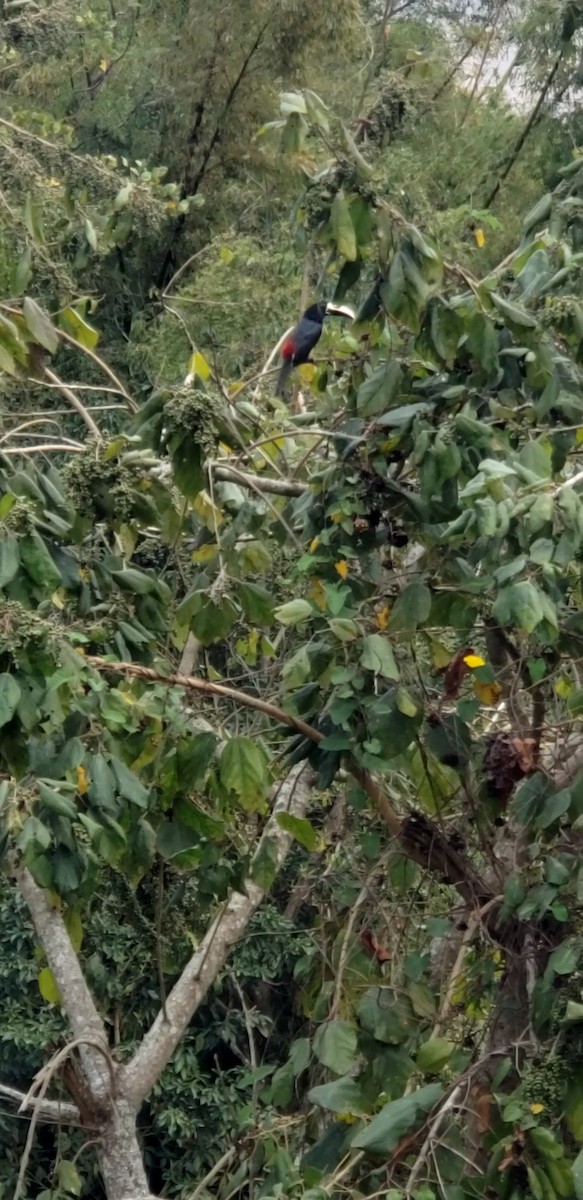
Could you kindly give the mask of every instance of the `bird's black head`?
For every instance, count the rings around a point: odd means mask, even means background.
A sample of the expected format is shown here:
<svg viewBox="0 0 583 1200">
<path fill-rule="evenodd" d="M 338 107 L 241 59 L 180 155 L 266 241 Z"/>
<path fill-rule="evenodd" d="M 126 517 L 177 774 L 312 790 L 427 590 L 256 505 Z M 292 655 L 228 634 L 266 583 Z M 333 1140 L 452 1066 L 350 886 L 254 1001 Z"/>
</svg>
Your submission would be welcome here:
<svg viewBox="0 0 583 1200">
<path fill-rule="evenodd" d="M 303 314 L 303 319 L 316 323 L 322 324 L 327 314 L 327 303 L 323 301 L 310 306 Z"/>
</svg>

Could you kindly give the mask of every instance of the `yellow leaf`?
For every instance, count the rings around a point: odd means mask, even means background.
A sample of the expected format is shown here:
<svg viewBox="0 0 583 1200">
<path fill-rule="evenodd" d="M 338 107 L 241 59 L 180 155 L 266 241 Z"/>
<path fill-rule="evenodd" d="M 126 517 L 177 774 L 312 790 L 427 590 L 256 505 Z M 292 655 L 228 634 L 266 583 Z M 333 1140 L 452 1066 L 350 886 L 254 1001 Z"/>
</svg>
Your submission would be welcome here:
<svg viewBox="0 0 583 1200">
<path fill-rule="evenodd" d="M 486 240 L 484 232 L 481 228 L 475 229 L 475 237 L 476 243 L 479 248 L 483 248 L 485 244 Z"/>
<path fill-rule="evenodd" d="M 321 580 L 319 579 L 314 579 L 307 593 L 307 599 L 311 602 L 321 611 L 325 611 L 327 607 L 327 602 L 325 590 Z"/>
<path fill-rule="evenodd" d="M 481 656 L 474 654 L 468 654 L 463 658 L 464 663 L 471 669 L 479 668 L 485 665 L 485 661 Z"/>
<path fill-rule="evenodd" d="M 545 1107 L 542 1103 L 534 1103 L 529 1106 L 530 1110 L 533 1115 L 538 1115 L 544 1111 Z"/>
<path fill-rule="evenodd" d="M 214 543 L 208 543 L 192 553 L 192 561 L 196 563 L 207 563 L 213 560 L 218 555 L 218 546 Z"/>
<path fill-rule="evenodd" d="M 309 552 L 311 553 L 315 552 L 319 544 L 319 537 L 315 536 L 312 540 L 309 547 Z"/>
<path fill-rule="evenodd" d="M 81 949 L 83 938 L 83 930 L 81 918 L 78 910 L 73 908 L 69 908 L 64 915 L 65 924 L 74 950 L 77 952 Z"/>
<path fill-rule="evenodd" d="M 145 748 L 141 753 L 131 764 L 131 771 L 137 772 L 154 762 L 159 752 L 159 739 L 155 737 L 150 737 Z"/>
<path fill-rule="evenodd" d="M 227 265 L 233 261 L 236 255 L 228 246 L 224 245 L 220 247 L 219 256 L 222 262 Z"/>
<path fill-rule="evenodd" d="M 299 364 L 298 371 L 299 377 L 302 383 L 309 385 L 312 381 L 316 372 L 316 366 L 312 363 Z"/>
<path fill-rule="evenodd" d="M 217 528 L 221 526 L 224 522 L 224 518 L 220 509 L 214 504 L 206 491 L 201 491 L 197 495 L 193 503 L 193 509 L 196 514 L 212 533 L 216 533 Z"/>
<path fill-rule="evenodd" d="M 375 615 L 375 619 L 377 626 L 381 631 L 385 631 L 388 627 L 390 616 L 390 610 L 388 605 L 384 605 Z"/>
<path fill-rule="evenodd" d="M 353 1124 L 357 1118 L 352 1114 L 347 1112 L 337 1114 L 337 1118 L 339 1121 L 349 1125 Z"/>
<path fill-rule="evenodd" d="M 346 579 L 349 573 L 349 566 L 346 560 L 339 560 L 335 565 L 335 569 L 339 575 L 342 579 Z"/>
<path fill-rule="evenodd" d="M 580 445 L 583 441 L 583 426 L 578 428 L 576 432 L 575 439 L 576 445 Z"/>
<path fill-rule="evenodd" d="M 175 211 L 177 208 L 177 202 L 173 200 L 168 200 L 165 205 L 166 211 Z"/>
<path fill-rule="evenodd" d="M 219 447 L 222 451 L 228 455 L 231 455 L 233 452 L 232 448 L 224 442 L 220 440 Z"/>
<path fill-rule="evenodd" d="M 45 967 L 39 972 L 38 981 L 39 990 L 44 1000 L 51 1004 L 59 1004 L 61 999 L 59 990 L 53 975 L 49 967 Z"/>
<path fill-rule="evenodd" d="M 500 685 L 495 682 L 491 683 L 479 683 L 476 679 L 473 684 L 475 694 L 482 704 L 489 706 L 494 706 L 499 702 L 502 692 Z"/>
<path fill-rule="evenodd" d="M 108 68 L 108 60 L 104 58 L 102 58 L 99 62 L 99 67 L 101 71 L 105 72 Z"/>
<path fill-rule="evenodd" d="M 89 786 L 89 780 L 85 768 L 82 766 L 77 766 L 77 790 L 80 795 L 84 795 L 88 792 Z"/>
<path fill-rule="evenodd" d="M 567 699 L 571 694 L 573 690 L 573 684 L 571 680 L 563 676 L 558 680 L 554 686 L 554 690 L 561 699 Z"/>
<path fill-rule="evenodd" d="M 64 589 L 59 589 L 52 595 L 51 600 L 54 606 L 61 610 L 64 608 Z"/>
<path fill-rule="evenodd" d="M 337 511 L 330 514 L 330 519 L 333 523 L 338 524 L 342 521 L 343 517 L 343 513 L 341 511 Z"/>
<path fill-rule="evenodd" d="M 196 351 L 190 358 L 188 368 L 188 374 L 199 377 L 203 381 L 208 380 L 211 374 L 211 370 L 204 357 L 200 352 Z"/>
</svg>

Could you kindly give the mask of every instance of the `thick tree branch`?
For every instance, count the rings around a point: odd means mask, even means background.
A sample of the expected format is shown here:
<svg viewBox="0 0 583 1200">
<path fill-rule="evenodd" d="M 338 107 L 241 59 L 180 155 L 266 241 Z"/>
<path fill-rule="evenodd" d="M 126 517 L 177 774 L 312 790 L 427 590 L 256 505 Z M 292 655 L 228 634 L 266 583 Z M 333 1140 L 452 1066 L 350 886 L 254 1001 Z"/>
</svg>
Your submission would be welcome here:
<svg viewBox="0 0 583 1200">
<path fill-rule="evenodd" d="M 212 467 L 214 478 L 220 481 L 234 482 L 240 485 L 252 487 L 256 491 L 285 496 L 300 496 L 309 490 L 309 484 L 285 479 L 275 479 L 240 471 L 230 467 L 213 463 Z"/>
<path fill-rule="evenodd" d="M 173 1054 L 186 1028 L 233 949 L 244 933 L 252 916 L 264 897 L 266 889 L 248 878 L 245 885 L 245 894 L 234 892 L 218 914 L 205 936 L 198 951 L 194 954 L 166 1000 L 166 1018 L 161 1010 L 132 1059 L 120 1070 L 121 1091 L 137 1110 L 154 1085 Z M 295 765 L 279 788 L 277 798 L 259 844 L 256 859 L 270 843 L 269 861 L 274 875 L 279 870 L 292 844 L 292 837 L 281 829 L 277 817 L 284 812 L 301 817 L 309 801 L 313 784 L 313 775 L 306 763 Z"/>
<path fill-rule="evenodd" d="M 106 1030 L 87 985 L 60 911 L 50 904 L 47 892 L 37 885 L 29 871 L 14 858 L 11 864 L 11 872 L 28 907 L 38 940 L 44 951 L 61 996 L 61 1003 L 70 1023 L 74 1036 L 79 1042 L 79 1053 L 88 1084 L 95 1098 L 110 1094 L 111 1088 L 109 1073 L 104 1063 L 103 1055 L 87 1044 L 88 1039 L 101 1044 L 107 1051 L 108 1043 Z"/>
<path fill-rule="evenodd" d="M 38 1107 L 38 1121 L 77 1124 L 82 1124 L 80 1113 L 74 1104 L 59 1100 L 44 1099 Z M 7 1085 L 0 1084 L 0 1100 L 5 1099 L 17 1105 L 22 1109 L 23 1102 L 28 1099 L 26 1094 Z"/>
</svg>

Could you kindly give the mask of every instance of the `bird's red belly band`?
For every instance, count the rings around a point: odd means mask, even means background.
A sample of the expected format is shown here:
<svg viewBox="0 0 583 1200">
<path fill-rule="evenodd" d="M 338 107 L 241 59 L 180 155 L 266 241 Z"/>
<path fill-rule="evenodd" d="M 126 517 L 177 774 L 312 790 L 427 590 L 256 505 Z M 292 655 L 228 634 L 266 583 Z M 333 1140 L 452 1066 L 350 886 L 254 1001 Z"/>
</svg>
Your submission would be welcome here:
<svg viewBox="0 0 583 1200">
<path fill-rule="evenodd" d="M 281 356 L 285 359 L 289 359 L 293 358 L 295 351 L 295 344 L 289 339 L 282 344 L 281 350 Z"/>
</svg>

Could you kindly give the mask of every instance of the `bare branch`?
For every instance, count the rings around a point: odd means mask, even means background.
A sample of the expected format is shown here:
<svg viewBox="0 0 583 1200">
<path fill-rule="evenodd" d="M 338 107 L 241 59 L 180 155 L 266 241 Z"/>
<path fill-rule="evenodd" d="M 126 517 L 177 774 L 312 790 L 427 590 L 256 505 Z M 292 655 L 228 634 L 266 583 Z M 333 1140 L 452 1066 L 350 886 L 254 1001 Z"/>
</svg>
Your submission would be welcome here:
<svg viewBox="0 0 583 1200">
<path fill-rule="evenodd" d="M 167 1020 L 161 1010 L 130 1062 L 121 1068 L 120 1082 L 124 1094 L 137 1109 L 149 1093 L 173 1054 L 186 1028 L 226 961 L 233 948 L 243 936 L 251 918 L 263 899 L 266 889 L 249 879 L 245 883 L 245 894 L 234 892 L 214 920 L 197 951 L 192 957 L 166 1000 Z M 270 861 L 274 874 L 279 870 L 292 844 L 292 837 L 281 829 L 277 817 L 284 812 L 301 817 L 309 801 L 313 784 L 312 772 L 302 763 L 293 767 L 281 785 L 270 817 L 267 822 L 257 850 L 257 856 L 270 844 Z"/>
<path fill-rule="evenodd" d="M 82 1124 L 80 1113 L 74 1104 L 60 1100 L 43 1099 L 42 1103 L 38 1107 L 38 1121 L 43 1122 L 54 1122 L 61 1123 Z M 26 1094 L 7 1085 L 0 1084 L 0 1098 L 12 1102 L 22 1108 L 23 1103 L 27 1098 Z"/>
<path fill-rule="evenodd" d="M 259 492 L 285 496 L 300 496 L 309 490 L 309 484 L 283 479 L 275 479 L 242 472 L 234 468 L 213 463 L 212 466 L 213 474 L 216 480 L 234 482 L 240 485 L 250 487 L 254 490 Z"/>
<path fill-rule="evenodd" d="M 43 374 L 53 385 L 59 389 L 62 395 L 66 398 L 82 419 L 90 431 L 101 441 L 102 437 L 101 432 L 99 428 L 91 415 L 73 391 L 49 368 L 45 366 Z"/>
</svg>

